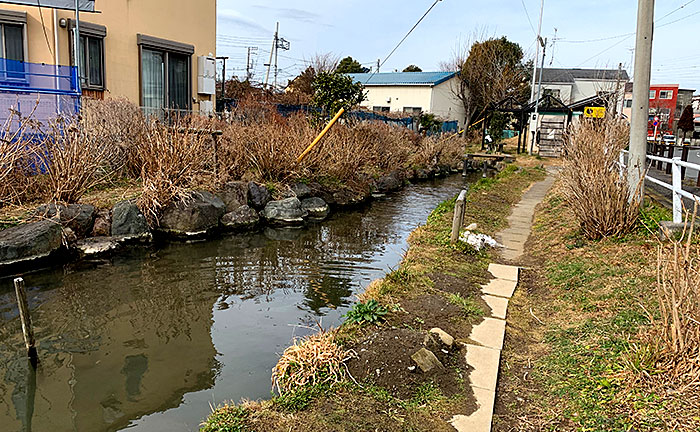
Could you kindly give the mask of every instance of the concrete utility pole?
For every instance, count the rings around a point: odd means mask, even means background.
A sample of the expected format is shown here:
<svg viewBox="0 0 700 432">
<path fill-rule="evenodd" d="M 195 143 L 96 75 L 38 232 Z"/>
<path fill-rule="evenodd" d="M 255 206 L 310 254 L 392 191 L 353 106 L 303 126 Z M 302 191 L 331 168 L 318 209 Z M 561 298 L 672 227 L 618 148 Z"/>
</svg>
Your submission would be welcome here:
<svg viewBox="0 0 700 432">
<path fill-rule="evenodd" d="M 636 35 L 633 87 L 633 95 L 628 166 L 627 174 L 631 200 L 642 197 L 644 192 L 643 176 L 646 168 L 647 135 L 649 108 L 649 94 L 651 71 L 654 10 L 655 0 L 638 0 L 637 30 Z"/>
<path fill-rule="evenodd" d="M 226 72 L 226 62 L 229 57 L 227 56 L 220 56 L 215 58 L 223 61 L 222 77 L 222 81 L 221 98 L 225 98 L 225 92 Z"/>
<path fill-rule="evenodd" d="M 269 62 L 266 65 L 268 69 L 267 70 L 266 76 L 263 88 L 267 88 L 269 80 L 270 71 L 272 65 L 273 55 L 276 51 L 277 47 L 279 27 L 279 22 L 277 22 L 276 26 L 276 30 L 274 36 L 273 42 L 270 54 Z"/>
<path fill-rule="evenodd" d="M 539 78 L 538 82 L 534 115 L 534 126 L 532 129 L 532 139 L 530 144 L 529 153 L 531 155 L 533 154 L 534 146 L 535 141 L 539 130 L 539 108 L 541 93 L 542 77 L 543 69 L 546 55 L 546 51 L 547 37 L 543 41 L 540 37 L 538 43 L 542 45 L 543 50 L 542 54 L 541 67 L 539 71 Z"/>
<path fill-rule="evenodd" d="M 379 73 L 380 71 L 380 60 L 382 59 L 378 59 L 377 62 L 377 68 L 376 73 Z"/>
<path fill-rule="evenodd" d="M 539 56 L 539 48 L 541 41 L 541 32 L 543 16 L 544 0 L 541 0 L 541 3 L 539 19 L 538 30 L 536 40 L 536 51 L 533 64 L 533 70 L 531 82 L 531 91 L 530 102 L 534 102 L 535 92 L 535 88 L 537 72 L 537 63 Z"/>
<path fill-rule="evenodd" d="M 251 71 L 252 67 L 251 60 L 251 52 L 253 51 L 257 51 L 257 47 L 247 47 L 247 53 L 246 74 L 246 81 L 250 81 L 252 77 Z"/>
</svg>

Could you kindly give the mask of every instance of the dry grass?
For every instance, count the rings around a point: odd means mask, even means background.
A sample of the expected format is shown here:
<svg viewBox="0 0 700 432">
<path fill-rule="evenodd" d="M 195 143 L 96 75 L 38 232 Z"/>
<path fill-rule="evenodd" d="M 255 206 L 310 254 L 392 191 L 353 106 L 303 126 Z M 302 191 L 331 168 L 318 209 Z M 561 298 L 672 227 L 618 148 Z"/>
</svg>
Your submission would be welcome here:
<svg viewBox="0 0 700 432">
<path fill-rule="evenodd" d="M 656 323 L 656 327 L 660 332 L 660 338 L 663 348 L 663 358 L 665 369 L 687 386 L 700 386 L 700 265 L 697 261 L 700 257 L 700 247 L 693 239 L 697 210 L 697 205 L 693 214 L 689 216 L 684 230 L 680 238 L 659 245 L 657 255 L 658 268 L 657 277 L 657 296 L 659 305 L 660 319 Z M 667 237 L 674 238 L 669 233 Z"/>
<path fill-rule="evenodd" d="M 37 162 L 44 168 L 45 173 L 39 187 L 42 196 L 51 201 L 70 203 L 77 202 L 85 193 L 90 188 L 99 184 L 111 175 L 114 169 L 115 162 L 115 155 L 112 148 L 103 144 L 100 134 L 84 126 L 80 118 L 67 119 L 59 118 L 49 124 L 47 128 L 41 131 L 43 136 L 42 141 L 33 147 Z"/>
<path fill-rule="evenodd" d="M 623 120 L 612 118 L 600 119 L 585 119 L 573 124 L 566 136 L 564 148 L 564 168 L 561 176 L 565 199 L 574 213 L 585 236 L 590 239 L 595 239 L 626 234 L 636 223 L 640 205 L 639 199 L 631 199 L 626 174 L 620 170 L 618 163 L 620 153 L 627 145 L 629 138 L 629 127 Z"/>
<path fill-rule="evenodd" d="M 285 350 L 274 369 L 272 376 L 273 384 L 278 390 L 281 395 L 311 385 L 328 384 L 332 385 L 343 381 L 348 373 L 344 363 L 355 354 L 351 351 L 345 350 L 335 343 L 334 332 L 322 331 L 303 339 L 294 341 L 292 345 Z"/>
<path fill-rule="evenodd" d="M 23 199 L 29 184 L 28 178 L 31 167 L 31 144 L 24 136 L 27 130 L 27 126 L 32 122 L 31 117 L 21 118 L 19 112 L 11 110 L 8 118 L 0 130 L 0 207 Z M 16 121 L 18 125 L 14 126 Z"/>
<path fill-rule="evenodd" d="M 138 147 L 138 156 L 142 164 L 141 168 L 142 194 L 138 201 L 138 205 L 152 224 L 157 224 L 162 210 L 171 202 L 179 198 L 186 198 L 194 187 L 213 185 L 213 161 L 214 157 L 211 134 L 198 133 L 187 127 L 186 123 L 176 123 L 170 127 L 154 121 L 149 127 L 145 138 Z"/>
</svg>

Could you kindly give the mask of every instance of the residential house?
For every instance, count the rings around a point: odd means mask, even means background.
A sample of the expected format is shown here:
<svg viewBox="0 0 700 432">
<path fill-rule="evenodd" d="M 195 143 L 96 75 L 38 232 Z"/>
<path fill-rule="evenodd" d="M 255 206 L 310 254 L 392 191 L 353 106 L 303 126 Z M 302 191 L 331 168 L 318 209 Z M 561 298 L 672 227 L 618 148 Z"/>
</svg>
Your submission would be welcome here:
<svg viewBox="0 0 700 432">
<path fill-rule="evenodd" d="M 107 97 L 125 97 L 152 113 L 167 109 L 189 110 L 211 112 L 215 103 L 216 0 L 95 0 L 94 4 L 96 13 L 80 12 L 79 72 L 83 96 L 101 99 Z M 75 13 L 70 10 L 46 8 L 50 1 L 42 2 L 22 1 L 44 5 L 43 7 L 0 4 L 1 57 L 29 64 L 74 65 Z"/>
<path fill-rule="evenodd" d="M 677 124 L 684 107 L 693 104 L 693 96 L 694 90 L 680 88 L 678 84 L 655 84 L 650 86 L 649 95 L 649 112 L 648 135 L 653 136 L 655 132 L 660 135 L 666 134 L 673 135 L 677 133 Z M 623 113 L 627 118 L 631 118 L 633 84 L 629 83 L 625 89 L 625 97 Z M 654 117 L 659 117 L 659 123 L 656 128 L 653 124 Z"/>
<path fill-rule="evenodd" d="M 366 99 L 360 105 L 377 112 L 402 112 L 411 116 L 426 113 L 434 114 L 443 121 L 457 121 L 459 129 L 463 127 L 466 120 L 466 114 L 462 103 L 455 93 L 459 79 L 456 72 L 396 72 L 392 73 L 361 73 L 349 74 L 355 81 L 363 84 L 367 92 Z"/>
<path fill-rule="evenodd" d="M 590 69 L 568 68 L 542 68 L 542 95 L 552 95 L 568 105 L 599 95 L 619 93 L 621 101 L 624 85 L 630 80 L 627 71 L 620 69 Z"/>
</svg>

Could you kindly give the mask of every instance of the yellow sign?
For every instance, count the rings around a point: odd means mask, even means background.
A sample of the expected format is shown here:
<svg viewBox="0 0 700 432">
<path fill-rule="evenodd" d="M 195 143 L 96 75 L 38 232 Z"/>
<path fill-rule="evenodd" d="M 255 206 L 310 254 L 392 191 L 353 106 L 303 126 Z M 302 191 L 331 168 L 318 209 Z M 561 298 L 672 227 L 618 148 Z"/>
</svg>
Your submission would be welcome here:
<svg viewBox="0 0 700 432">
<path fill-rule="evenodd" d="M 584 110 L 584 117 L 595 118 L 604 118 L 606 110 L 605 107 L 585 107 Z"/>
</svg>

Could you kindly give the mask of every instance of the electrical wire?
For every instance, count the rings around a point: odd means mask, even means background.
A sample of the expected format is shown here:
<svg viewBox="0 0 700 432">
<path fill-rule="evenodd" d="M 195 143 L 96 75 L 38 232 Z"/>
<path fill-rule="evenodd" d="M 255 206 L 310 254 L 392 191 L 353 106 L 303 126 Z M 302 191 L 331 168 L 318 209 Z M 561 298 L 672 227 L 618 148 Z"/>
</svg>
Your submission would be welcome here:
<svg viewBox="0 0 700 432">
<path fill-rule="evenodd" d="M 392 50 L 379 65 L 376 71 L 371 74 L 365 83 L 365 84 L 369 82 L 372 78 L 401 45 L 425 18 L 432 10 L 441 0 L 436 0 L 430 7 L 414 25 L 395 47 Z"/>
<path fill-rule="evenodd" d="M 534 35 L 537 36 L 537 32 L 535 30 L 534 25 L 533 25 L 526 6 L 524 0 L 520 0 L 527 18 L 527 20 Z"/>
</svg>

